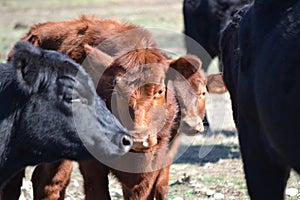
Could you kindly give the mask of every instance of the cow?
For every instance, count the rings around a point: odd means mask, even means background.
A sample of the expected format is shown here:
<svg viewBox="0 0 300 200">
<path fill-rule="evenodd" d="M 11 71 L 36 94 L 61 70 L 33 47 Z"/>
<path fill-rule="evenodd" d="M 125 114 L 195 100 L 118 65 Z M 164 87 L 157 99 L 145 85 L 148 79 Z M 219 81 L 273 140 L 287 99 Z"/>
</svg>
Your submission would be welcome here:
<svg viewBox="0 0 300 200">
<path fill-rule="evenodd" d="M 93 64 L 82 64 L 91 75 L 96 85 L 101 77 L 102 83 L 98 84 L 97 91 L 99 95 L 106 99 L 108 108 L 113 109 L 110 104 L 112 92 L 112 85 L 114 85 L 113 77 L 125 70 L 116 72 L 108 69 L 115 69 L 116 67 L 108 67 L 104 73 L 99 71 L 103 66 L 107 66 L 116 61 L 120 63 L 130 63 L 134 57 L 137 61 L 133 62 L 136 67 L 132 69 L 128 66 L 128 73 L 134 73 L 134 77 L 138 77 L 136 70 L 139 71 L 138 63 L 138 58 L 140 58 L 140 65 L 147 65 L 156 62 L 163 67 L 158 68 L 154 68 L 159 77 L 163 80 L 169 68 L 176 70 L 189 80 L 192 87 L 196 93 L 191 92 L 194 96 L 193 104 L 188 104 L 180 100 L 182 105 L 186 105 L 185 109 L 182 113 L 182 117 L 186 123 L 184 127 L 198 131 L 203 131 L 203 123 L 202 123 L 206 92 L 206 78 L 201 69 L 201 62 L 193 56 L 186 56 L 176 60 L 171 60 L 163 53 L 159 50 L 155 41 L 149 32 L 138 26 L 124 23 L 113 20 L 82 16 L 80 18 L 63 22 L 51 22 L 32 26 L 29 32 L 23 39 L 43 48 L 48 48 L 60 51 L 68 55 L 77 62 L 82 62 L 88 53 L 92 52 L 87 60 Z M 63 198 L 64 192 L 70 176 L 72 162 L 65 161 L 60 164 L 49 164 L 37 167 L 33 174 L 32 180 L 36 199 L 54 199 Z M 85 182 L 88 186 L 93 180 L 100 181 L 99 176 L 107 178 L 107 174 L 102 174 L 97 170 L 102 163 L 94 161 L 89 165 L 80 162 L 80 167 L 84 177 L 90 177 L 87 173 L 99 173 L 91 178 L 85 178 Z M 156 102 L 148 98 L 156 92 L 165 94 L 167 86 L 162 87 L 162 83 L 160 81 L 157 86 L 147 86 L 137 90 L 144 91 L 145 99 L 151 103 Z M 178 102 L 173 99 L 172 93 L 168 92 L 171 103 L 167 113 L 171 111 L 169 123 L 173 125 L 175 119 L 180 118 L 177 113 Z M 133 148 L 145 148 L 142 144 L 153 145 L 157 142 L 157 138 L 153 137 L 147 138 L 141 143 L 141 138 L 136 139 Z M 165 132 L 168 137 L 164 138 L 168 141 L 171 139 L 170 133 L 174 134 L 177 129 L 173 128 L 171 132 L 168 128 Z M 161 116 L 165 116 L 163 111 L 167 108 L 162 106 Z M 145 117 L 150 115 L 149 110 L 145 110 Z M 63 169 L 63 175 L 56 176 L 52 174 L 60 174 L 62 170 L 59 169 Z M 158 171 L 151 176 L 154 176 L 153 181 L 157 176 Z M 65 27 L 63 31 L 57 32 L 61 27 Z M 98 46 L 96 51 L 90 46 Z M 110 170 L 106 165 L 104 172 Z M 91 190 L 86 187 L 87 194 Z M 121 87 L 126 91 L 126 85 Z M 160 101 L 166 104 L 166 99 Z M 152 88 L 161 88 L 157 91 Z M 141 116 L 132 121 L 139 119 L 144 116 Z M 42 173 L 46 179 L 41 178 Z M 189 108 L 194 104 L 195 108 Z M 125 104 L 125 109 L 129 106 Z M 130 127 L 131 123 L 126 123 Z M 152 115 L 158 115 L 153 112 Z M 154 61 L 150 60 L 154 57 Z M 173 145 L 175 150 L 176 145 Z M 93 60 L 94 57 L 98 58 Z M 98 189 L 92 191 L 98 191 Z"/>
<path fill-rule="evenodd" d="M 44 162 L 48 162 L 66 158 L 76 160 L 89 160 L 93 158 L 86 147 L 96 150 L 107 158 L 112 157 L 120 156 L 130 149 L 131 140 L 127 131 L 108 110 L 105 106 L 104 102 L 96 95 L 95 89 L 90 78 L 83 68 L 67 57 L 57 52 L 39 49 L 27 42 L 19 42 L 14 47 L 14 52 L 9 63 L 4 64 L 0 64 L 0 102 L 1 106 L 0 123 L 0 190 L 12 175 L 28 165 L 33 165 Z M 79 121 L 75 119 L 78 114 L 86 117 Z M 91 134 L 83 134 L 85 130 L 90 130 Z M 106 145 L 109 141 L 112 145 L 110 147 Z M 124 140 L 127 140 L 128 144 L 124 144 Z"/>
<path fill-rule="evenodd" d="M 240 55 L 239 38 L 238 29 L 240 25 L 240 22 L 247 11 L 252 4 L 248 4 L 239 9 L 236 13 L 234 13 L 232 17 L 228 22 L 227 26 L 223 29 L 221 34 L 219 47 L 220 49 L 220 65 L 222 69 L 223 73 L 223 79 L 226 86 L 230 94 L 232 104 L 233 116 L 236 120 L 237 104 L 237 98 L 238 74 L 238 70 L 240 59 L 239 60 Z"/>
<path fill-rule="evenodd" d="M 152 199 L 155 197 L 158 199 L 166 199 L 167 195 L 169 171 L 172 160 L 175 155 L 180 137 L 177 134 L 179 124 L 178 119 L 176 98 L 172 95 L 177 90 L 169 90 L 169 85 L 165 83 L 166 86 L 158 85 L 156 90 L 153 84 L 148 84 L 142 87 L 134 86 L 135 83 L 146 82 L 144 77 L 152 77 L 150 81 L 158 83 L 165 79 L 164 70 L 171 68 L 181 72 L 184 77 L 192 77 L 194 74 L 194 88 L 200 89 L 196 92 L 200 96 L 195 100 L 203 103 L 201 106 L 205 105 L 206 80 L 204 75 L 195 71 L 201 67 L 201 63 L 199 59 L 193 56 L 186 56 L 170 61 L 157 49 L 144 46 L 143 48 L 139 47 L 119 57 L 112 59 L 113 61 L 105 71 L 99 82 L 97 89 L 98 94 L 106 100 L 108 108 L 113 109 L 116 105 L 112 106 L 111 101 L 113 88 L 118 88 L 118 91 L 125 101 L 125 103 L 120 109 L 129 109 L 134 122 L 133 127 L 139 134 L 133 136 L 134 143 L 131 152 L 146 154 L 146 158 L 139 160 L 132 160 L 129 154 L 127 162 L 125 157 L 122 166 L 127 166 L 120 170 L 110 167 L 110 171 L 118 178 L 122 185 L 124 197 L 126 199 Z M 90 162 L 80 162 L 80 168 L 84 178 L 86 199 L 110 199 L 108 191 L 107 176 L 109 171 L 107 166 L 100 163 Z M 91 60 L 95 57 L 104 54 L 95 49 L 91 50 L 87 47 L 88 55 Z M 140 132 L 140 124 L 145 124 L 147 128 L 145 132 Z M 150 69 L 157 73 L 150 75 L 146 72 Z M 204 116 L 204 112 L 202 109 L 202 113 L 197 113 L 197 116 L 202 114 L 202 120 Z M 199 128 L 202 132 L 203 125 L 200 121 Z M 156 105 L 160 105 L 157 111 L 155 112 Z M 150 172 L 147 167 L 151 166 Z M 120 112 L 125 114 L 126 110 Z M 154 154 L 152 157 L 147 154 Z M 151 113 L 147 112 L 151 108 Z M 166 119 L 162 118 L 166 114 Z M 153 135 L 150 137 L 146 134 Z"/>
<path fill-rule="evenodd" d="M 240 16 L 236 17 L 224 31 L 221 46 L 224 68 L 224 73 L 234 76 L 224 79 L 235 100 L 235 121 L 237 125 L 248 191 L 251 199 L 284 199 L 285 188 L 291 168 L 295 169 L 298 174 L 300 173 L 300 161 L 298 157 L 300 150 L 298 143 L 300 139 L 297 129 L 298 115 L 300 111 L 299 103 L 300 97 L 298 93 L 300 88 L 299 69 L 300 35 L 300 1 L 268 1 L 256 0 L 252 6 L 240 12 Z M 232 80 L 232 87 L 228 84 Z M 230 42 L 225 40 L 231 38 Z"/>
<path fill-rule="evenodd" d="M 201 58 L 206 55 L 200 47 L 199 45 L 205 49 L 212 59 L 213 58 L 219 55 L 219 42 L 220 36 L 221 31 L 227 22 L 234 13 L 241 7 L 252 2 L 252 0 L 189 0 L 184 0 L 183 5 L 184 25 L 185 41 L 187 53 L 195 55 Z M 203 67 L 205 71 L 207 70 L 210 60 L 203 60 Z"/>
</svg>

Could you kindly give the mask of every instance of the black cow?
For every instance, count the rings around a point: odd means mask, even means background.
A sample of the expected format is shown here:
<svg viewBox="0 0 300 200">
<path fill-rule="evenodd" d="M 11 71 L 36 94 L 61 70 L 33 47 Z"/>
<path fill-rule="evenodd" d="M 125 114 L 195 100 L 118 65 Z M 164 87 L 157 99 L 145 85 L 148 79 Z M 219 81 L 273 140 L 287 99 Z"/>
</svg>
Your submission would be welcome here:
<svg viewBox="0 0 300 200">
<path fill-rule="evenodd" d="M 224 75 L 228 73 L 224 80 L 226 84 L 233 80 L 232 85 L 228 85 L 228 89 L 234 97 L 235 120 L 238 130 L 242 156 L 249 194 L 252 199 L 265 199 L 280 200 L 284 199 L 284 193 L 290 169 L 294 168 L 300 174 L 300 148 L 299 144 L 300 140 L 299 128 L 300 100 L 300 56 L 300 0 L 283 1 L 277 0 L 256 0 L 254 5 L 239 14 L 245 15 L 239 23 L 241 17 L 237 17 L 225 30 L 221 41 L 222 59 L 224 67 Z M 228 78 L 230 74 L 234 77 Z"/>
<path fill-rule="evenodd" d="M 63 55 L 57 52 L 38 49 L 28 43 L 20 42 L 15 45 L 14 49 L 14 53 L 10 62 L 6 64 L 0 64 L 0 104 L 1 108 L 0 117 L 0 188 L 14 173 L 28 165 L 34 165 L 43 162 L 48 162 L 60 159 L 66 158 L 74 160 L 84 160 L 93 158 L 85 147 L 94 152 L 98 152 L 105 156 L 120 156 L 127 152 L 131 146 L 131 141 L 126 130 L 120 124 L 113 115 L 109 112 L 104 103 L 97 95 L 91 79 L 80 65 Z"/>
<path fill-rule="evenodd" d="M 237 10 L 244 5 L 253 1 L 251 0 L 184 0 L 183 7 L 184 20 L 184 24 L 185 34 L 189 37 L 186 37 L 185 44 L 186 42 L 187 53 L 193 54 L 203 59 L 203 64 L 204 69 L 206 70 L 210 61 L 202 58 L 206 58 L 206 57 L 202 49 L 199 48 L 199 44 L 205 49 L 212 58 L 219 55 L 219 50 L 218 45 L 219 43 L 220 33 L 223 28 L 227 23 L 228 20 L 235 12 Z"/>
<path fill-rule="evenodd" d="M 236 119 L 237 105 L 237 89 L 238 69 L 240 60 L 239 58 L 240 54 L 238 29 L 240 24 L 240 22 L 243 17 L 251 5 L 250 4 L 243 7 L 234 14 L 232 18 L 228 22 L 228 24 L 224 30 L 222 30 L 220 40 L 220 65 L 223 70 L 223 79 L 230 94 L 231 98 L 233 114 L 234 119 Z"/>
</svg>

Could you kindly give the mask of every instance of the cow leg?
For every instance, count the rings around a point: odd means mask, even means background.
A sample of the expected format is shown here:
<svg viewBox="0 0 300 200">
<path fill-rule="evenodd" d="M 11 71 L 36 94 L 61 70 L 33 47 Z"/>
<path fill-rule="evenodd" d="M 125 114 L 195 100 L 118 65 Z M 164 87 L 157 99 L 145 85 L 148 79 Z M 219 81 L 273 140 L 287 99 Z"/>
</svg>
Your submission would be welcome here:
<svg viewBox="0 0 300 200">
<path fill-rule="evenodd" d="M 135 182 L 135 181 L 130 183 L 130 187 L 121 181 L 124 199 L 125 200 L 142 200 L 140 199 L 147 200 L 153 200 L 155 195 L 156 183 L 159 173 L 159 171 L 156 171 L 152 172 L 139 174 L 135 174 L 127 173 L 123 174 L 123 177 L 127 177 L 130 179 L 138 181 L 139 182 Z"/>
<path fill-rule="evenodd" d="M 1 192 L 1 196 L 0 199 L 3 200 L 18 200 L 20 196 L 21 192 L 20 187 L 21 189 L 23 177 L 25 176 L 25 169 L 23 169 L 13 176 L 9 181 L 4 187 Z"/>
<path fill-rule="evenodd" d="M 131 195 L 131 193 L 130 189 L 126 187 L 126 185 L 122 183 L 121 185 L 122 185 L 123 196 L 124 200 L 129 200 Z"/>
<path fill-rule="evenodd" d="M 84 162 L 80 162 L 79 164 L 80 170 L 83 176 L 84 181 L 85 199 L 88 200 L 110 200 L 109 187 L 108 188 L 109 182 L 108 177 L 109 169 L 108 167 L 97 161 L 88 161 Z"/>
<path fill-rule="evenodd" d="M 33 191 L 34 195 L 34 199 L 39 200 L 63 200 L 65 195 L 65 191 L 68 184 L 69 184 L 73 165 L 73 161 L 65 160 L 64 161 L 60 161 L 58 162 L 39 165 L 36 167 L 32 175 Z"/>
<path fill-rule="evenodd" d="M 152 188 L 148 190 L 145 190 L 145 188 L 142 188 L 141 191 L 133 190 L 128 189 L 125 185 L 122 184 L 122 186 L 123 196 L 124 200 L 142 200 L 140 199 L 147 200 L 154 200 L 155 192 L 155 187 Z M 140 195 L 138 194 L 143 194 L 141 193 L 147 193 L 147 195 Z"/>
<path fill-rule="evenodd" d="M 168 196 L 168 191 L 169 179 L 170 169 L 171 165 L 169 165 L 164 168 L 160 170 L 160 174 L 159 174 L 156 186 L 156 191 L 155 196 L 156 200 L 167 200 Z"/>
<path fill-rule="evenodd" d="M 284 200 L 284 195 L 285 187 L 289 176 L 290 168 L 281 160 L 283 160 L 273 148 L 272 148 L 264 134 L 262 129 L 259 125 L 259 122 L 254 120 L 253 119 L 251 123 L 251 117 L 245 118 L 242 113 L 238 113 L 240 114 L 238 123 L 237 123 L 239 131 L 239 137 L 246 179 L 249 194 L 251 199 L 260 200 L 270 199 L 275 200 Z"/>
<path fill-rule="evenodd" d="M 153 184 L 149 184 L 145 182 L 147 182 L 144 177 L 142 181 L 142 182 L 139 183 L 132 188 L 127 187 L 124 183 L 120 183 L 122 184 L 122 188 L 124 200 L 138 200 L 142 199 L 149 200 L 153 200 L 154 198 L 154 192 L 152 192 L 153 188 Z M 152 177 L 146 176 L 148 177 L 146 178 L 150 180 Z M 128 178 L 130 178 L 130 173 L 129 176 Z"/>
<path fill-rule="evenodd" d="M 124 200 L 142 200 L 140 199 L 147 200 L 153 200 L 155 195 L 155 188 L 153 185 L 149 185 L 141 187 L 141 185 L 139 185 L 133 189 L 129 189 L 126 185 L 122 184 L 122 188 Z"/>
</svg>

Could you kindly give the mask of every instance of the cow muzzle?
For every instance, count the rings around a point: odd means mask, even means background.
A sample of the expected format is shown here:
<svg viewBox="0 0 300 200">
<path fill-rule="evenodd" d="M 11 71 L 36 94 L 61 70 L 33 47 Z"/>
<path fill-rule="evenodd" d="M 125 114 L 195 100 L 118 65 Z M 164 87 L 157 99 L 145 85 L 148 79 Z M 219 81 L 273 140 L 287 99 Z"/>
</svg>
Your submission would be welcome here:
<svg viewBox="0 0 300 200">
<path fill-rule="evenodd" d="M 154 132 L 146 134 L 142 133 L 138 133 L 135 131 L 131 131 L 132 138 L 133 140 L 133 144 L 131 148 L 132 149 L 136 151 L 141 151 L 149 149 L 158 144 L 157 134 Z"/>
</svg>

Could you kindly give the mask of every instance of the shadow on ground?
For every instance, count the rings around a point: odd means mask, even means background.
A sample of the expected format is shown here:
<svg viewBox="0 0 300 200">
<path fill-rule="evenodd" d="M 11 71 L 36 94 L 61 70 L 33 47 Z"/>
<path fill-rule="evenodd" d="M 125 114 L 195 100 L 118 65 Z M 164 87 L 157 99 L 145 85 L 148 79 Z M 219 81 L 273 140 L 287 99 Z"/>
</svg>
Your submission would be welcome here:
<svg viewBox="0 0 300 200">
<path fill-rule="evenodd" d="M 228 137 L 232 137 L 237 135 L 236 131 L 224 130 L 217 130 L 212 134 L 217 135 L 222 135 Z"/>
<path fill-rule="evenodd" d="M 233 137 L 237 136 L 237 132 L 234 130 L 213 130 L 213 132 L 210 128 L 209 130 L 209 127 L 205 127 L 205 132 L 200 134 L 204 136 L 204 137 L 208 136 L 209 137 L 213 135 L 214 136 L 223 135 L 221 136 L 229 137 Z"/>
<path fill-rule="evenodd" d="M 226 145 L 196 145 L 194 146 L 189 146 L 186 150 L 180 157 L 176 159 L 174 163 L 177 164 L 197 164 L 201 166 L 205 165 L 207 163 L 215 163 L 222 159 L 240 159 L 240 154 L 238 145 L 234 145 L 230 146 Z"/>
</svg>

